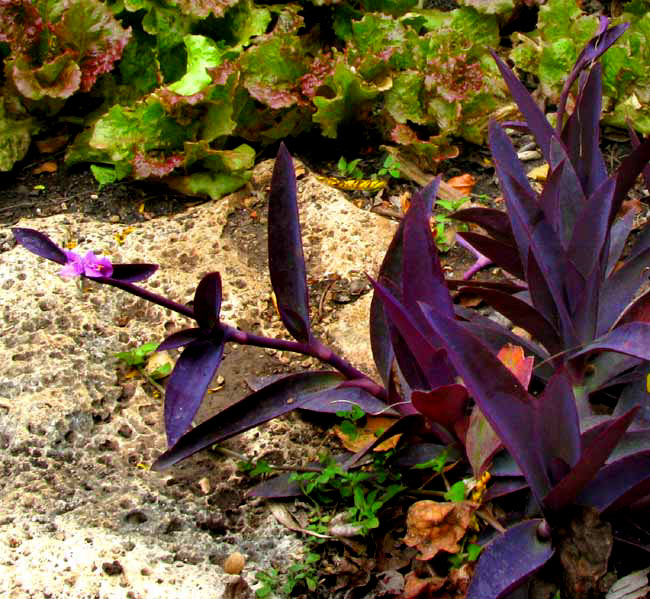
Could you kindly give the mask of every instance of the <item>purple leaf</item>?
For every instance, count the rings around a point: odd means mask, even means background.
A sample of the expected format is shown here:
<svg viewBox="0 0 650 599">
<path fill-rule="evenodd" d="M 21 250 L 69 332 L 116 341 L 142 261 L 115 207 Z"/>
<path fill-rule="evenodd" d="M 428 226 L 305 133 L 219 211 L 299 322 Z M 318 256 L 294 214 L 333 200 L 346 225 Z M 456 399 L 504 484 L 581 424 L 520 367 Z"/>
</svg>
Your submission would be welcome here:
<svg viewBox="0 0 650 599">
<path fill-rule="evenodd" d="M 473 208 L 463 209 L 450 214 L 449 217 L 464 222 L 477 224 L 490 234 L 493 239 L 510 246 L 515 247 L 515 242 L 509 220 L 506 213 L 502 211 L 488 208 L 477 207 Z"/>
<path fill-rule="evenodd" d="M 527 128 L 534 136 L 547 162 L 550 162 L 550 144 L 551 138 L 555 136 L 555 131 L 549 123 L 544 114 L 537 105 L 528 91 L 510 69 L 498 56 L 492 49 L 491 53 L 514 100 L 525 119 Z M 493 157 L 497 157 L 493 149 Z"/>
<path fill-rule="evenodd" d="M 526 290 L 526 287 L 513 281 L 466 281 L 462 279 L 446 279 L 447 288 L 454 289 L 466 288 L 469 290 L 476 288 L 497 289 L 509 293 L 516 293 Z"/>
<path fill-rule="evenodd" d="M 585 278 L 589 276 L 598 263 L 608 238 L 611 208 L 613 200 L 615 187 L 615 179 L 608 178 L 591 194 L 583 210 L 577 218 L 572 236 L 567 250 L 569 259 Z"/>
<path fill-rule="evenodd" d="M 550 493 L 544 499 L 544 503 L 550 510 L 558 510 L 573 503 L 582 490 L 593 480 L 627 429 L 638 408 L 633 408 L 621 417 L 612 420 L 591 442 L 583 451 L 578 462 L 558 484 L 554 486 Z M 557 417 L 557 422 L 561 421 L 561 415 Z"/>
<path fill-rule="evenodd" d="M 146 280 L 158 270 L 159 266 L 155 264 L 137 263 L 131 264 L 112 264 L 113 270 L 110 279 L 118 281 L 132 283 Z"/>
<path fill-rule="evenodd" d="M 542 452 L 541 441 L 537 432 L 539 404 L 522 386 L 517 379 L 499 359 L 459 323 L 438 314 L 431 306 L 421 305 L 422 310 L 436 333 L 444 340 L 449 359 L 482 412 L 512 456 L 516 460 L 527 479 L 535 496 L 540 500 L 551 488 Z"/>
<path fill-rule="evenodd" d="M 629 136 L 630 134 L 631 143 L 633 148 L 636 148 L 642 144 L 638 137 L 629 120 L 627 121 Z M 642 173 L 646 189 L 650 192 L 650 165 L 643 167 Z"/>
<path fill-rule="evenodd" d="M 271 499 L 281 499 L 293 497 L 298 497 L 303 495 L 301 483 L 297 481 L 291 481 L 290 478 L 294 473 L 290 472 L 286 472 L 272 477 L 257 484 L 246 493 L 246 497 L 261 497 Z"/>
<path fill-rule="evenodd" d="M 471 292 L 482 298 L 491 306 L 511 321 L 516 325 L 531 333 L 532 337 L 541 342 L 551 355 L 559 352 L 562 348 L 560 340 L 552 324 L 547 321 L 536 309 L 515 296 L 493 289 L 472 288 Z"/>
<path fill-rule="evenodd" d="M 457 232 L 457 236 L 463 239 L 482 254 L 490 259 L 496 264 L 512 275 L 520 279 L 524 278 L 521 261 L 518 256 L 516 247 L 501 242 L 481 234 L 470 232 Z"/>
<path fill-rule="evenodd" d="M 223 355 L 224 345 L 223 335 L 219 338 L 204 338 L 195 340 L 188 344 L 179 357 L 166 385 L 164 413 L 167 438 L 169 447 L 174 446 L 179 439 L 191 425 L 211 381 L 219 366 Z"/>
<path fill-rule="evenodd" d="M 412 201 L 404 219 L 403 246 L 403 273 L 402 278 L 403 300 L 405 307 L 413 314 L 417 314 L 417 302 L 421 301 L 435 305 L 449 317 L 453 317 L 453 303 L 444 280 L 444 276 L 429 223 L 429 215 L 426 211 L 422 201 Z M 440 176 L 427 188 L 429 194 L 435 196 L 440 182 Z"/>
<path fill-rule="evenodd" d="M 613 219 L 621 206 L 629 191 L 635 183 L 638 176 L 648 165 L 650 158 L 650 138 L 648 138 L 633 150 L 623 161 L 616 172 L 616 189 L 610 218 Z"/>
<path fill-rule="evenodd" d="M 421 328 L 402 304 L 398 302 L 390 292 L 379 283 L 370 279 L 376 292 L 383 303 L 387 315 L 398 331 L 422 372 L 428 383 L 428 387 L 433 389 L 441 385 L 451 384 L 453 380 L 453 371 L 450 366 L 445 351 L 432 345 L 430 340 L 437 337 L 436 333 Z"/>
<path fill-rule="evenodd" d="M 289 375 L 247 396 L 223 410 L 183 435 L 173 447 L 161 455 L 152 466 L 152 470 L 163 470 L 199 451 L 281 415 L 299 408 L 310 399 L 311 394 L 339 385 L 343 379 L 342 374 L 332 371 L 314 371 Z"/>
<path fill-rule="evenodd" d="M 581 86 L 574 111 L 569 118 L 562 132 L 562 138 L 566 145 L 571 162 L 575 167 L 583 188 L 585 195 L 589 196 L 600 186 L 607 177 L 607 169 L 599 147 L 600 135 L 600 120 L 602 104 L 602 66 L 596 62 Z"/>
<path fill-rule="evenodd" d="M 67 260 L 66 256 L 63 250 L 58 246 L 47 236 L 35 230 L 27 228 L 12 228 L 15 240 L 24 247 L 33 253 L 41 257 L 55 262 L 61 264 L 66 264 Z"/>
<path fill-rule="evenodd" d="M 283 323 L 292 336 L 301 342 L 308 343 L 311 337 L 309 316 L 308 293 L 298 211 L 295 174 L 292 160 L 284 144 L 281 142 L 273 172 L 269 197 L 268 230 L 268 246 L 270 278 L 276 297 L 278 309 Z"/>
<path fill-rule="evenodd" d="M 650 323 L 632 322 L 617 327 L 608 333 L 583 347 L 581 350 L 570 355 L 571 359 L 581 356 L 593 351 L 598 351 L 609 350 L 632 356 L 646 360 L 650 360 Z"/>
<path fill-rule="evenodd" d="M 512 478 L 505 478 L 491 483 L 490 486 L 483 497 L 483 501 L 487 502 L 510 494 L 528 488 L 528 484 L 523 477 L 514 477 Z"/>
<path fill-rule="evenodd" d="M 301 409 L 323 413 L 336 413 L 342 411 L 350 411 L 355 405 L 368 414 L 383 413 L 387 412 L 387 404 L 378 399 L 363 389 L 356 387 L 345 387 L 343 384 L 335 388 L 327 389 L 310 395 L 310 397 L 301 407 Z"/>
<path fill-rule="evenodd" d="M 466 595 L 467 599 L 500 599 L 521 585 L 553 556 L 554 550 L 549 540 L 541 538 L 538 534 L 538 529 L 546 521 L 539 519 L 532 519 L 514 526 L 485 546 L 480 556 Z"/>
<path fill-rule="evenodd" d="M 452 433 L 457 433 L 455 426 L 466 416 L 466 408 L 469 398 L 467 390 L 463 385 L 454 383 L 442 386 L 430 391 L 412 391 L 411 400 L 415 408 L 432 422 L 439 424 Z"/>
<path fill-rule="evenodd" d="M 564 113 L 570 89 L 582 70 L 589 65 L 594 63 L 626 30 L 629 26 L 629 23 L 624 23 L 611 28 L 607 29 L 608 21 L 607 17 L 601 16 L 599 28 L 597 35 L 593 37 L 582 51 L 577 60 L 563 87 L 558 104 L 557 117 L 557 131 L 562 131 Z"/>
<path fill-rule="evenodd" d="M 610 243 L 608 255 L 608 260 L 606 272 L 608 278 L 612 273 L 623 252 L 626 242 L 634 224 L 634 217 L 635 215 L 633 210 L 628 210 L 622 218 L 616 219 L 610 229 Z"/>
<path fill-rule="evenodd" d="M 185 346 L 205 336 L 205 332 L 198 328 L 188 328 L 174 333 L 169 336 L 158 346 L 157 351 L 170 350 Z"/>
<path fill-rule="evenodd" d="M 585 488 L 576 501 L 581 505 L 586 505 L 594 508 L 600 512 L 607 510 L 612 511 L 630 504 L 648 493 L 650 480 L 650 453 L 644 453 L 630 456 L 601 468 L 597 475 Z"/>
<path fill-rule="evenodd" d="M 217 272 L 213 272 L 204 276 L 197 287 L 195 292 L 193 309 L 196 321 L 202 329 L 210 330 L 218 325 L 222 296 L 222 286 L 220 274 Z"/>
</svg>

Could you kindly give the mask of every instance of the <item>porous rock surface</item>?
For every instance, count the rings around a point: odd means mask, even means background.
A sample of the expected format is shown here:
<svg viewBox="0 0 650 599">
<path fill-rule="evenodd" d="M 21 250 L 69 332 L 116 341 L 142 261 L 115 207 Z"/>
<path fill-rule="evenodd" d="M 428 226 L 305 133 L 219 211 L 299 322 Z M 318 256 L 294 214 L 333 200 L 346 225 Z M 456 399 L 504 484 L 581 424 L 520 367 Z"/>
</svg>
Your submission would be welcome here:
<svg viewBox="0 0 650 599">
<path fill-rule="evenodd" d="M 115 353 L 157 339 L 190 324 L 185 318 L 108 286 L 88 283 L 82 288 L 57 276 L 58 267 L 13 244 L 9 228 L 0 231 L 0 361 L 0 598 L 110 599 L 220 598 L 227 595 L 252 596 L 239 578 L 222 573 L 223 561 L 235 550 L 247 556 L 243 579 L 254 589 L 254 572 L 301 557 L 301 541 L 274 520 L 262 501 L 243 499 L 242 479 L 233 460 L 203 453 L 161 474 L 147 468 L 165 447 L 161 400 L 144 391 L 140 376 L 128 379 L 118 373 Z M 162 268 L 144 285 L 177 301 L 189 302 L 200 277 L 213 270 L 221 271 L 224 284 L 223 320 L 260 332 L 279 336 L 283 329 L 272 308 L 266 266 L 265 201 L 272 163 L 258 165 L 251 187 L 222 200 L 196 206 L 178 214 L 126 227 L 68 214 L 19 222 L 18 226 L 39 229 L 61 245 L 75 241 L 80 251 L 106 252 L 113 262 L 155 262 Z M 396 225 L 358 209 L 341 194 L 304 173 L 299 182 L 300 209 L 310 282 L 315 285 L 334 274 L 357 281 L 362 272 L 375 273 Z M 319 324 L 331 333 L 324 337 L 362 369 L 372 369 L 367 333 L 370 293 L 334 307 L 327 301 Z M 294 416 L 243 434 L 240 442 L 248 455 L 302 453 L 307 425 Z M 212 393 L 201 415 L 202 419 L 242 394 L 226 377 L 225 391 Z M 235 347 L 223 367 L 230 365 L 230 377 L 238 375 Z M 270 357 L 264 350 L 247 348 L 250 361 Z M 313 361 L 300 358 L 286 367 L 311 366 Z"/>
</svg>

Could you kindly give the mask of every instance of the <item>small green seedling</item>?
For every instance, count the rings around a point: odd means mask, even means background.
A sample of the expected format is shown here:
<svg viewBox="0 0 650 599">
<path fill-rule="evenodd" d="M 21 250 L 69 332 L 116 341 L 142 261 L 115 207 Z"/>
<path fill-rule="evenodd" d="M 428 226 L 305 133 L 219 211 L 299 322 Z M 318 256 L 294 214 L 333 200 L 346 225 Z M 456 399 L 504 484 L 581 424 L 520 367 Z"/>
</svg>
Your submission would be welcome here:
<svg viewBox="0 0 650 599">
<path fill-rule="evenodd" d="M 125 362 L 129 366 L 140 366 L 145 364 L 148 356 L 156 350 L 159 344 L 154 342 L 149 342 L 132 350 L 116 353 L 115 357 Z"/>
<path fill-rule="evenodd" d="M 380 177 L 389 176 L 395 178 L 399 178 L 401 166 L 399 162 L 393 156 L 389 154 L 384 160 L 382 168 L 378 171 L 377 176 Z"/>
<path fill-rule="evenodd" d="M 342 156 L 339 160 L 337 164 L 337 168 L 339 173 L 342 177 L 347 177 L 357 179 L 361 179 L 365 176 L 359 167 L 358 169 L 358 165 L 362 159 L 356 159 L 349 162 Z"/>
<path fill-rule="evenodd" d="M 436 201 L 435 230 L 436 244 L 440 252 L 448 252 L 451 248 L 451 242 L 447 235 L 448 227 L 452 226 L 458 231 L 466 231 L 470 229 L 467 224 L 450 220 L 449 215 L 460 209 L 460 207 L 468 201 L 468 198 L 464 197 L 456 200 L 447 200 L 439 199 Z"/>
<path fill-rule="evenodd" d="M 341 431 L 352 441 L 355 441 L 359 436 L 358 422 L 365 417 L 365 413 L 358 405 L 354 405 L 351 411 L 339 411 L 335 414 L 343 419 L 339 426 Z"/>
</svg>

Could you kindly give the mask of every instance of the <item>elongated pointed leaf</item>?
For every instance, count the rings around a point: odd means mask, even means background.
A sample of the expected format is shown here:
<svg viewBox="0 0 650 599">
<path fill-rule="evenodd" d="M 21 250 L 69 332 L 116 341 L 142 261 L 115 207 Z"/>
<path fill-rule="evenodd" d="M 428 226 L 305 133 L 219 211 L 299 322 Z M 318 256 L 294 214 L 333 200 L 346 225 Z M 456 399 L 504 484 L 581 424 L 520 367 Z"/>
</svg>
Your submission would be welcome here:
<svg viewBox="0 0 650 599">
<path fill-rule="evenodd" d="M 633 148 L 636 148 L 642 144 L 628 119 L 627 124 L 631 142 Z M 650 193 L 650 165 L 643 168 L 642 173 L 646 188 Z"/>
<path fill-rule="evenodd" d="M 431 306 L 421 305 L 422 310 L 429 320 L 432 327 L 445 341 L 445 347 L 450 361 L 462 378 L 471 395 L 505 446 L 517 462 L 528 481 L 535 496 L 540 500 L 550 489 L 550 483 L 541 451 L 541 441 L 537 435 L 538 407 L 535 400 L 522 386 L 517 379 L 499 359 L 459 323 L 440 315 Z"/>
<path fill-rule="evenodd" d="M 508 245 L 515 247 L 515 241 L 507 214 L 502 211 L 494 209 L 478 207 L 463 209 L 450 214 L 449 217 L 464 222 L 476 224 L 483 228 L 494 239 Z"/>
<path fill-rule="evenodd" d="M 554 168 L 550 168 L 543 188 L 539 200 L 540 206 L 546 218 L 558 236 L 560 235 L 561 223 L 561 214 L 560 203 L 565 193 L 562 185 L 567 176 L 563 173 L 566 160 L 561 160 Z"/>
<path fill-rule="evenodd" d="M 596 477 L 590 482 L 577 499 L 578 504 L 592 507 L 600 512 L 625 507 L 648 493 L 650 480 L 650 453 L 644 453 L 630 456 L 601 468 Z"/>
<path fill-rule="evenodd" d="M 457 232 L 457 236 L 465 240 L 481 253 L 507 272 L 520 279 L 524 278 L 522 263 L 518 255 L 516 247 L 477 233 L 469 232 Z"/>
<path fill-rule="evenodd" d="M 356 387 L 346 387 L 341 385 L 335 388 L 327 389 L 312 394 L 308 400 L 302 404 L 301 409 L 316 412 L 334 414 L 341 411 L 351 411 L 355 405 L 367 414 L 388 413 L 386 412 L 395 413 L 391 410 L 387 410 L 387 404 L 378 399 L 363 389 Z"/>
<path fill-rule="evenodd" d="M 602 104 L 602 69 L 600 64 L 596 63 L 591 69 L 580 90 L 574 111 L 569 118 L 562 133 L 562 138 L 566 145 L 570 159 L 576 169 L 577 174 L 581 182 L 585 195 L 589 196 L 607 179 L 607 169 L 599 147 L 600 137 L 600 119 Z"/>
<path fill-rule="evenodd" d="M 278 309 L 283 323 L 291 335 L 301 342 L 308 342 L 311 337 L 308 298 L 308 291 L 297 203 L 295 173 L 291 157 L 283 143 L 281 142 L 273 172 L 269 197 L 268 238 L 269 269 L 272 286 L 276 297 Z"/>
<path fill-rule="evenodd" d="M 571 354 L 571 358 L 581 356 L 593 351 L 599 351 L 608 350 L 617 352 L 646 360 L 650 360 L 650 323 L 632 322 L 617 327 L 610 332 L 595 340 L 591 343 L 585 346 L 579 351 Z"/>
<path fill-rule="evenodd" d="M 283 414 L 299 408 L 309 400 L 311 394 L 336 386 L 342 382 L 343 376 L 339 373 L 331 371 L 315 371 L 289 375 L 247 396 L 199 425 L 181 437 L 176 445 L 161 455 L 152 466 L 152 470 L 163 470 L 199 451 L 238 434 Z"/>
<path fill-rule="evenodd" d="M 412 201 L 404 220 L 403 249 L 403 269 L 402 284 L 404 305 L 415 315 L 417 308 L 417 302 L 422 301 L 434 305 L 449 317 L 453 317 L 453 303 L 447 287 L 444 280 L 444 276 L 429 223 L 430 213 L 426 213 L 424 204 L 419 201 Z M 440 176 L 430 186 L 430 194 L 435 195 L 440 182 Z"/>
<path fill-rule="evenodd" d="M 383 303 L 387 315 L 391 322 L 395 326 L 417 363 L 428 383 L 427 388 L 433 389 L 439 386 L 453 383 L 454 373 L 447 359 L 446 352 L 442 349 L 431 344 L 431 338 L 437 338 L 436 332 L 424 329 L 418 324 L 401 303 L 400 304 L 387 289 L 379 283 L 370 279 L 378 296 Z"/>
<path fill-rule="evenodd" d="M 473 288 L 472 293 L 482 298 L 495 309 L 518 326 L 531 333 L 532 337 L 542 343 L 551 355 L 561 350 L 561 343 L 559 337 L 552 324 L 547 321 L 536 309 L 520 299 L 510 294 L 494 289 Z"/>
<path fill-rule="evenodd" d="M 467 281 L 463 279 L 446 279 L 446 282 L 449 289 L 454 289 L 467 288 L 467 290 L 472 290 L 475 288 L 496 289 L 508 293 L 518 293 L 526 290 L 526 287 L 513 281 Z"/>
<path fill-rule="evenodd" d="M 146 280 L 158 270 L 159 266 L 155 264 L 137 263 L 131 264 L 113 264 L 113 271 L 110 279 L 117 281 L 128 282 L 132 283 Z"/>
<path fill-rule="evenodd" d="M 577 218 L 571 240 L 567 251 L 569 259 L 583 276 L 588 278 L 603 254 L 609 231 L 610 215 L 614 195 L 616 180 L 608 177 L 590 196 L 582 212 Z"/>
<path fill-rule="evenodd" d="M 622 218 L 616 219 L 610 229 L 610 242 L 607 263 L 606 276 L 609 277 L 614 269 L 622 254 L 629 235 L 633 228 L 635 215 L 633 210 L 628 210 Z"/>
<path fill-rule="evenodd" d="M 551 163 L 550 156 L 550 140 L 555 135 L 555 131 L 549 123 L 544 114 L 537 105 L 529 92 L 509 68 L 498 56 L 492 49 L 491 53 L 514 100 L 525 119 L 526 125 L 529 130 L 534 136 L 547 162 Z M 494 152 L 493 150 L 493 157 L 497 157 Z"/>
<path fill-rule="evenodd" d="M 496 538 L 484 548 L 480 556 L 471 582 L 467 592 L 467 599 L 500 599 L 521 585 L 553 556 L 554 550 L 550 541 L 540 539 L 537 533 L 538 528 L 544 521 L 540 519 L 532 519 L 514 526 Z"/>
<path fill-rule="evenodd" d="M 522 477 L 514 477 L 512 478 L 504 478 L 496 480 L 490 486 L 483 497 L 483 501 L 486 502 L 529 488 L 526 480 Z"/>
<path fill-rule="evenodd" d="M 569 472 L 552 490 L 544 499 L 544 503 L 550 510 L 558 510 L 573 503 L 582 490 L 592 481 L 627 430 L 638 408 L 633 408 L 621 417 L 613 419 L 595 439 L 583 450 L 579 461 Z M 557 416 L 559 421 L 562 416 Z"/>
<path fill-rule="evenodd" d="M 60 264 L 65 264 L 67 261 L 64 251 L 58 246 L 47 236 L 35 230 L 27 228 L 13 228 L 12 232 L 17 242 L 36 255 Z"/>
<path fill-rule="evenodd" d="M 465 439 L 465 451 L 475 477 L 479 477 L 489 466 L 491 461 L 499 450 L 503 449 L 503 445 L 500 439 L 488 422 L 477 405 L 475 405 L 470 416 L 469 423 Z"/>
<path fill-rule="evenodd" d="M 205 336 L 205 332 L 198 328 L 191 328 L 179 331 L 170 335 L 158 346 L 157 351 L 176 349 L 187 345 Z"/>
<path fill-rule="evenodd" d="M 222 286 L 220 274 L 217 272 L 212 272 L 203 277 L 196 289 L 194 297 L 194 304 L 193 308 L 196 320 L 201 328 L 210 330 L 218 325 L 222 296 Z"/>
<path fill-rule="evenodd" d="M 198 339 L 187 345 L 179 357 L 166 385 L 164 414 L 168 445 L 172 447 L 189 428 L 199 408 L 210 383 L 219 366 L 223 355 L 224 345 L 223 335 L 219 337 Z"/>
<path fill-rule="evenodd" d="M 616 172 L 616 189 L 610 218 L 613 219 L 626 198 L 629 191 L 635 183 L 637 178 L 648 165 L 650 158 L 650 138 L 648 138 L 633 150 L 623 161 Z"/>
</svg>

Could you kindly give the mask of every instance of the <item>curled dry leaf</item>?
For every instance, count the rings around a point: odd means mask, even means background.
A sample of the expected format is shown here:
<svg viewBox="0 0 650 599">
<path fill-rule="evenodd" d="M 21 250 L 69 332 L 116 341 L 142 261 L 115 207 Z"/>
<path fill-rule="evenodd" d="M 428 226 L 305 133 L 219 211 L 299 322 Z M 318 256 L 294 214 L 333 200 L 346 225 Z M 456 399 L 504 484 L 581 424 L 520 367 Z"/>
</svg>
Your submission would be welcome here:
<svg viewBox="0 0 650 599">
<path fill-rule="evenodd" d="M 531 379 L 534 362 L 534 356 L 525 357 L 523 347 L 510 344 L 505 344 L 498 353 L 498 357 L 503 364 L 513 373 L 524 388 L 527 389 Z"/>
<path fill-rule="evenodd" d="M 356 435 L 350 436 L 343 432 L 339 426 L 335 426 L 333 430 L 336 435 L 341 441 L 344 447 L 349 451 L 356 453 L 360 451 L 375 440 L 379 434 L 395 423 L 395 419 L 381 416 L 368 416 L 366 420 L 366 424 L 357 428 Z M 372 450 L 378 452 L 387 451 L 396 447 L 401 435 L 396 435 L 383 442 Z"/>
<path fill-rule="evenodd" d="M 466 502 L 437 502 L 430 500 L 423 500 L 415 503 L 409 508 L 407 519 L 407 533 L 404 541 L 406 545 L 417 548 L 422 554 L 417 559 L 430 560 L 440 551 L 451 553 L 457 553 L 460 549 L 458 543 L 464 536 L 470 524 L 473 513 L 476 509 L 474 505 Z"/>
<path fill-rule="evenodd" d="M 452 187 L 461 192 L 465 196 L 469 196 L 471 193 L 476 183 L 475 179 L 470 173 L 465 173 L 465 174 L 450 178 L 447 183 Z"/>
<path fill-rule="evenodd" d="M 47 161 L 34 168 L 32 171 L 33 174 L 52 173 L 56 172 L 58 168 L 57 162 L 52 161 Z"/>
<path fill-rule="evenodd" d="M 406 575 L 403 595 L 403 599 L 424 599 L 430 597 L 444 586 L 447 580 L 447 578 L 435 576 L 423 578 L 419 578 L 414 572 L 410 572 Z"/>
</svg>

